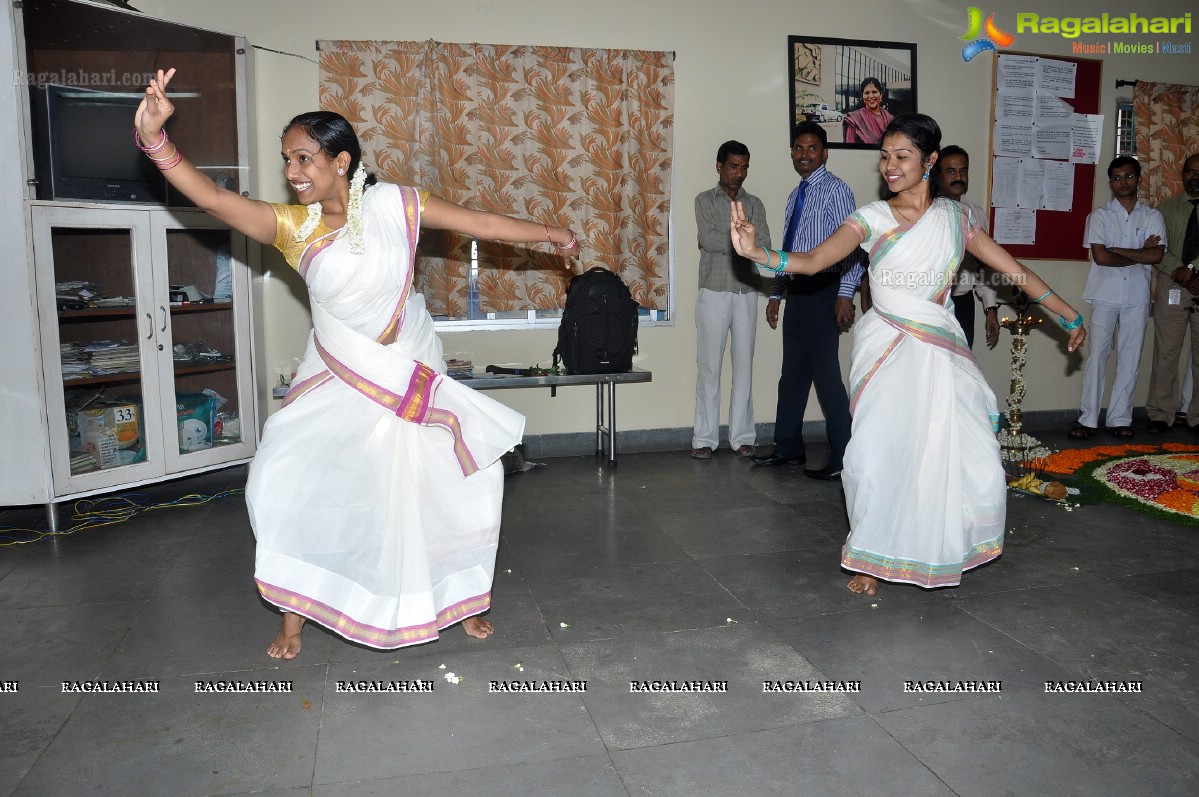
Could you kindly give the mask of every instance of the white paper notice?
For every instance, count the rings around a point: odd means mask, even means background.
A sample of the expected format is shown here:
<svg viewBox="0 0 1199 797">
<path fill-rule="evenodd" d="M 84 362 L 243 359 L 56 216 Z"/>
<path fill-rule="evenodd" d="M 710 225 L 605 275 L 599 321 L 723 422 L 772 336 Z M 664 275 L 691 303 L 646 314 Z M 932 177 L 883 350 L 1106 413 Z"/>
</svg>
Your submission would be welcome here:
<svg viewBox="0 0 1199 797">
<path fill-rule="evenodd" d="M 1016 195 L 1019 178 L 1020 160 L 1016 158 L 994 157 L 992 173 L 993 178 L 990 203 L 993 208 L 1011 208 L 1016 206 Z"/>
<path fill-rule="evenodd" d="M 1043 92 L 1037 92 L 1036 99 L 1034 122 L 1041 124 L 1053 122 L 1067 122 L 1072 118 L 1073 112 L 1072 106 L 1054 95 Z"/>
<path fill-rule="evenodd" d="M 1037 84 L 1037 57 L 1032 56 L 1000 55 L 998 59 L 997 76 L 997 87 L 999 91 L 1013 90 L 1034 91 Z"/>
<path fill-rule="evenodd" d="M 995 210 L 995 226 L 993 236 L 995 241 L 1001 244 L 1034 244 L 1036 223 L 1035 210 L 1027 209 L 1002 208 Z"/>
<path fill-rule="evenodd" d="M 1039 58 L 1037 66 L 1037 91 L 1060 97 L 1074 98 L 1077 63 L 1045 58 Z"/>
<path fill-rule="evenodd" d="M 1032 153 L 1035 158 L 1065 160 L 1070 157 L 1070 147 L 1072 135 L 1072 125 L 1067 122 L 1054 124 L 1038 124 L 1033 126 L 1033 148 Z"/>
<path fill-rule="evenodd" d="M 1030 157 L 1032 153 L 1032 125 L 1031 120 L 1023 122 L 1007 122 L 995 121 L 993 139 L 994 143 L 993 154 L 997 156 L 1016 157 Z"/>
<path fill-rule="evenodd" d="M 1047 210 L 1060 211 L 1071 211 L 1073 202 L 1074 182 L 1074 168 L 1073 164 L 1063 162 L 1047 161 L 1044 165 L 1044 187 L 1045 185 L 1043 208 Z"/>
<path fill-rule="evenodd" d="M 1027 123 L 1032 121 L 1036 110 L 1035 97 L 1031 91 L 1000 91 L 996 98 L 996 117 L 998 121 L 1005 122 Z"/>
<path fill-rule="evenodd" d="M 1017 191 L 1016 208 L 1035 209 L 1041 208 L 1044 191 L 1045 162 L 1029 158 L 1020 160 L 1020 177 Z"/>
<path fill-rule="evenodd" d="M 1071 134 L 1070 163 L 1096 164 L 1099 149 L 1102 143 L 1102 128 L 1104 116 L 1092 114 L 1076 114 L 1073 121 Z"/>
</svg>

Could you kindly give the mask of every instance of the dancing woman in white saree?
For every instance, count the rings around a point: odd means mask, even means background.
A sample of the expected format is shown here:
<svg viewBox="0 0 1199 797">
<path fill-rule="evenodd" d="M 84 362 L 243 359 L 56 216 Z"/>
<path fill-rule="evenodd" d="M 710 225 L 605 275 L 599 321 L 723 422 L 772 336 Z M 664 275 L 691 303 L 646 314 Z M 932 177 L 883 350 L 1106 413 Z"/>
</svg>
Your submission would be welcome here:
<svg viewBox="0 0 1199 797">
<path fill-rule="evenodd" d="M 302 624 L 309 618 L 353 641 L 377 648 L 396 648 L 437 639 L 439 631 L 460 621 L 469 635 L 485 639 L 494 629 L 479 614 L 489 609 L 504 479 L 499 457 L 522 439 L 524 420 L 519 414 L 445 376 L 442 349 L 422 297 L 411 289 L 419 228 L 452 229 L 480 239 L 549 243 L 566 253 L 578 244 L 571 230 L 470 210 L 415 189 L 371 182 L 360 164 L 360 146 L 348 121 L 333 112 L 316 112 L 295 117 L 282 136 L 283 171 L 300 205 L 272 205 L 221 189 L 183 158 L 162 128 L 174 111 L 165 91 L 174 69 L 153 79 L 134 118 L 138 143 L 175 188 L 212 215 L 256 241 L 279 248 L 308 284 L 314 331 L 283 407 L 266 424 L 245 492 L 257 543 L 255 579 L 262 597 L 284 611 L 282 627 L 267 651 L 271 657 L 291 659 L 300 651 Z"/>
<path fill-rule="evenodd" d="M 946 198 L 934 199 L 935 183 L 928 178 L 939 151 L 940 131 L 934 119 L 913 113 L 892 120 L 882 139 L 879 169 L 894 196 L 859 209 L 821 245 L 806 254 L 767 251 L 754 246 L 753 226 L 735 204 L 731 215 L 732 241 L 738 253 L 772 270 L 813 274 L 844 258 L 858 245 L 870 254 L 869 275 L 873 305 L 855 328 L 850 377 L 852 432 L 842 475 L 851 530 L 842 552 L 842 567 L 857 574 L 847 584 L 853 592 L 875 595 L 879 579 L 930 587 L 959 585 L 962 572 L 990 561 L 1002 553 L 1006 490 L 996 437 L 998 418 L 996 400 L 978 368 L 953 313 L 950 293 L 964 250 L 994 268 L 1058 316 L 1069 333 L 1068 351 L 1074 351 L 1086 339 L 1081 317 L 1034 273 L 1017 262 L 980 229 L 967 207 Z"/>
</svg>

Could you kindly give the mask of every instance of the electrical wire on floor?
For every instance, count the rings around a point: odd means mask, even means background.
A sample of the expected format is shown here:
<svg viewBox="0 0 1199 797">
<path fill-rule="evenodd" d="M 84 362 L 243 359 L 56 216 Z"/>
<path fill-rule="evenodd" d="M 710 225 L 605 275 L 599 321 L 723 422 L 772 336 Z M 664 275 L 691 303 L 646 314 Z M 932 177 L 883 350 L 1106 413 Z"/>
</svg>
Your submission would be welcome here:
<svg viewBox="0 0 1199 797">
<path fill-rule="evenodd" d="M 72 535 L 94 529 L 126 522 L 140 515 L 159 510 L 200 506 L 218 499 L 244 494 L 244 489 L 238 488 L 223 491 L 212 495 L 188 494 L 172 501 L 152 504 L 146 494 L 132 493 L 95 499 L 81 499 L 75 502 L 73 512 L 69 520 L 77 524 L 57 531 L 12 526 L 0 524 L 0 547 L 28 544 L 45 539 Z"/>
</svg>

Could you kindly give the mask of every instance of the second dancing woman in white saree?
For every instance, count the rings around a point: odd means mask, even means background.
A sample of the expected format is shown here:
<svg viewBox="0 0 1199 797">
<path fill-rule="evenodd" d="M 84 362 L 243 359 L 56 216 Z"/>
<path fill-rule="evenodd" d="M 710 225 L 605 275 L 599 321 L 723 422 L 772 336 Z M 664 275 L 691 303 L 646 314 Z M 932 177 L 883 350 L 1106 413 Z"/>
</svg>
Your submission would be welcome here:
<svg viewBox="0 0 1199 797">
<path fill-rule="evenodd" d="M 734 204 L 731 219 L 732 241 L 738 253 L 771 270 L 812 274 L 838 262 L 860 245 L 870 256 L 869 276 L 873 305 L 855 328 L 850 377 L 852 432 L 842 475 L 851 529 L 842 552 L 842 566 L 855 574 L 846 586 L 856 593 L 875 595 L 880 579 L 931 588 L 958 585 L 963 571 L 991 561 L 1002 553 L 1007 489 L 996 435 L 999 417 L 995 398 L 978 367 L 953 312 L 950 292 L 964 252 L 968 251 L 1006 277 L 1054 314 L 1069 333 L 1068 349 L 1073 352 L 1085 339 L 1082 315 L 1054 293 L 1037 275 L 1020 264 L 980 229 L 967 206 L 937 196 L 930 172 L 938 156 L 941 129 L 931 117 L 913 113 L 892 120 L 881 141 L 879 169 L 892 196 L 860 208 L 822 244 L 808 253 L 773 252 L 755 246 L 753 226 Z"/>
</svg>

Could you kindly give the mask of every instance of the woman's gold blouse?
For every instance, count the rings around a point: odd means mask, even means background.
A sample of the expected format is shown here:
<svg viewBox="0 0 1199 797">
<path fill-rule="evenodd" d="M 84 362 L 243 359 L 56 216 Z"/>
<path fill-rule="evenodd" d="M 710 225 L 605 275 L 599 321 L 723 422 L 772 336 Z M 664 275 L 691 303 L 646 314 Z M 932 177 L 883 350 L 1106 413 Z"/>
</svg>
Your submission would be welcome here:
<svg viewBox="0 0 1199 797">
<path fill-rule="evenodd" d="M 301 227 L 306 219 L 308 211 L 306 205 L 291 205 L 271 203 L 271 207 L 276 216 L 277 224 L 276 235 L 273 246 L 281 252 L 291 268 L 298 268 L 301 256 L 308 245 L 314 240 L 333 231 L 322 219 L 308 239 L 298 243 L 294 240 L 295 231 Z M 430 196 L 430 191 L 417 189 L 420 210 L 423 212 Z"/>
</svg>

